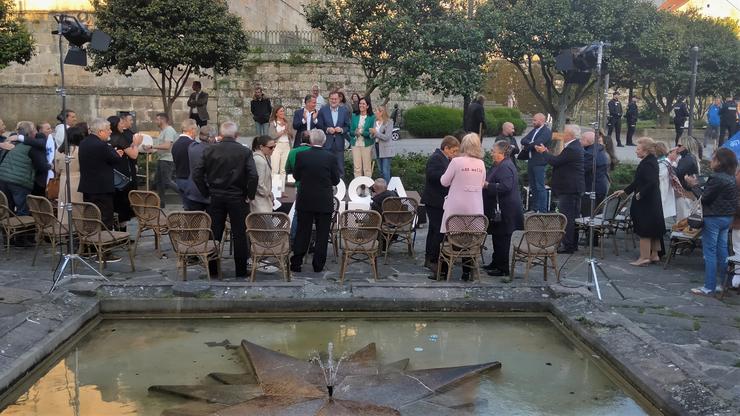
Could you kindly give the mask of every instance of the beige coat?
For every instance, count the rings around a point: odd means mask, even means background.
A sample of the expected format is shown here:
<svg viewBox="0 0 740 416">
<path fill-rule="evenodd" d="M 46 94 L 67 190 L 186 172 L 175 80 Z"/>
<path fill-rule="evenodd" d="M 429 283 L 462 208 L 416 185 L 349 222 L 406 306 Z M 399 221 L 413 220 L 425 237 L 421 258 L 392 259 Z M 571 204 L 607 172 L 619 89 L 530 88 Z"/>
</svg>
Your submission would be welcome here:
<svg viewBox="0 0 740 416">
<path fill-rule="evenodd" d="M 269 160 L 260 150 L 254 152 L 254 159 L 259 179 L 255 198 L 250 203 L 250 212 L 265 213 L 269 213 L 273 212 L 272 176 L 272 172 Z"/>
</svg>

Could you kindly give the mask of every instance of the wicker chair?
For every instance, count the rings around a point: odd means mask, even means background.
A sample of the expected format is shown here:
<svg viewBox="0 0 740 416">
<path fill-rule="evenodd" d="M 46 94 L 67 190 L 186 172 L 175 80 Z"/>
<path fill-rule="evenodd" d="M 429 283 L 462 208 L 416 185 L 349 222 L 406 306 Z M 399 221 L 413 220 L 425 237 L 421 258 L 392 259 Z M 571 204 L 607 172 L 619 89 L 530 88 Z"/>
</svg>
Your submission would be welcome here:
<svg viewBox="0 0 740 416">
<path fill-rule="evenodd" d="M 480 281 L 479 259 L 481 255 L 482 247 L 486 239 L 489 220 L 483 215 L 451 215 L 446 222 L 447 231 L 444 235 L 444 239 L 440 247 L 440 251 L 437 269 L 437 280 L 441 279 L 441 272 L 442 262 L 447 263 L 447 269 L 446 280 L 450 279 L 452 268 L 458 258 L 471 263 L 475 273 L 476 279 Z"/>
<path fill-rule="evenodd" d="M 160 207 L 160 197 L 154 192 L 133 190 L 129 192 L 128 198 L 138 223 L 136 237 L 133 251 L 135 256 L 137 249 L 138 243 L 143 232 L 147 230 L 153 230 L 155 241 L 155 247 L 158 257 L 162 257 L 161 248 L 161 236 L 168 234 L 167 216 Z"/>
<path fill-rule="evenodd" d="M 4 193 L 0 191 L 0 226 L 2 228 L 6 238 L 6 251 L 9 255 L 10 247 L 10 242 L 11 238 L 17 235 L 33 231 L 35 227 L 33 216 L 16 216 L 9 208 L 8 201 Z"/>
<path fill-rule="evenodd" d="M 337 262 L 339 257 L 339 232 L 338 221 L 340 202 L 336 197 L 333 198 L 334 206 L 333 204 L 334 209 L 332 214 L 330 228 L 330 243 L 332 244 L 335 257 L 335 262 Z"/>
<path fill-rule="evenodd" d="M 413 248 L 413 242 L 414 224 L 418 209 L 418 204 L 416 200 L 408 197 L 389 197 L 384 200 L 382 204 L 382 220 L 381 229 L 385 246 L 385 257 L 384 262 L 387 264 L 390 247 L 394 242 L 393 238 L 397 236 L 397 241 L 406 241 L 409 256 L 413 258 L 414 253 Z"/>
<path fill-rule="evenodd" d="M 247 216 L 246 221 L 247 231 L 251 245 L 251 253 L 252 263 L 251 280 L 254 281 L 259 262 L 263 259 L 275 259 L 275 264 L 282 271 L 285 281 L 290 281 L 290 220 L 287 214 L 277 212 L 275 213 L 252 213 Z"/>
<path fill-rule="evenodd" d="M 548 214 L 533 214 L 525 217 L 524 231 L 519 241 L 514 246 L 510 271 L 513 279 L 516 262 L 526 262 L 525 281 L 527 280 L 530 269 L 534 265 L 542 265 L 544 269 L 543 278 L 547 281 L 547 260 L 551 259 L 551 265 L 559 282 L 560 276 L 557 267 L 557 249 L 565 233 L 565 228 L 567 220 L 563 214 L 555 213 Z"/>
<path fill-rule="evenodd" d="M 618 209 L 614 221 L 614 227 L 615 235 L 619 230 L 624 231 L 625 237 L 625 250 L 629 250 L 627 237 L 628 233 L 633 243 L 633 248 L 637 248 L 630 210 L 634 194 L 630 194 L 622 199 Z"/>
<path fill-rule="evenodd" d="M 51 245 L 52 267 L 56 264 L 54 260 L 57 246 L 68 240 L 68 229 L 67 225 L 61 223 L 54 214 L 54 209 L 52 204 L 48 199 L 38 196 L 28 195 L 27 200 L 28 206 L 36 225 L 36 246 L 32 262 L 34 267 L 39 248 L 44 238 L 48 239 Z"/>
<path fill-rule="evenodd" d="M 132 273 L 135 269 L 132 248 L 128 232 L 111 231 L 102 223 L 100 211 L 96 205 L 90 203 L 82 202 L 80 203 L 72 203 L 72 219 L 74 228 L 80 240 L 80 250 L 84 246 L 89 246 L 94 248 L 97 254 L 99 266 L 99 271 L 102 275 L 103 269 L 108 264 L 105 260 L 105 255 L 114 249 L 119 248 L 125 248 L 128 252 Z"/>
<path fill-rule="evenodd" d="M 198 211 L 178 211 L 170 213 L 167 217 L 169 235 L 173 249 L 177 256 L 178 268 L 182 268 L 183 280 L 187 280 L 187 267 L 189 259 L 194 258 L 201 262 L 205 268 L 209 281 L 211 277 L 208 265 L 209 261 L 216 260 L 218 277 L 221 278 L 221 255 L 220 242 L 215 239 L 211 230 L 211 218 L 207 213 Z"/>
<path fill-rule="evenodd" d="M 596 208 L 594 212 L 593 224 L 595 237 L 599 237 L 599 246 L 601 258 L 604 258 L 604 241 L 605 237 L 610 236 L 616 237 L 616 217 L 619 212 L 619 208 L 621 204 L 620 196 L 612 194 L 603 200 Z M 591 217 L 582 217 L 575 220 L 575 225 L 578 231 L 583 231 L 588 240 L 589 235 L 589 224 L 591 221 Z M 615 255 L 619 255 L 616 238 L 614 238 L 613 243 Z"/>
<path fill-rule="evenodd" d="M 378 279 L 377 270 L 377 260 L 379 248 L 379 243 L 378 238 L 380 234 L 380 228 L 382 219 L 380 214 L 374 211 L 364 210 L 349 210 L 341 213 L 339 219 L 339 233 L 343 249 L 343 254 L 340 269 L 340 283 L 343 284 L 346 268 L 349 264 L 362 261 L 369 263 L 372 269 L 374 280 Z"/>
</svg>

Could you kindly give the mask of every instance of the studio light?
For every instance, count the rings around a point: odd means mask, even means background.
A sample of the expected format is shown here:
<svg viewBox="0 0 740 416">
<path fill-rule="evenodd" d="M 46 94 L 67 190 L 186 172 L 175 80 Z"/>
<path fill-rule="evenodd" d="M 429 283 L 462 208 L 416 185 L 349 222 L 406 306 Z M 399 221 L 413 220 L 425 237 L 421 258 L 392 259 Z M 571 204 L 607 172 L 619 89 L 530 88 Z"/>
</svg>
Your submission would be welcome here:
<svg viewBox="0 0 740 416">
<path fill-rule="evenodd" d="M 53 16 L 59 25 L 59 29 L 51 33 L 63 36 L 69 42 L 70 47 L 64 60 L 64 64 L 83 66 L 87 66 L 87 54 L 84 45 L 89 42 L 91 43 L 90 48 L 97 51 L 104 51 L 108 49 L 112 39 L 106 34 L 99 30 L 90 31 L 87 27 L 74 16 L 61 14 Z"/>
</svg>

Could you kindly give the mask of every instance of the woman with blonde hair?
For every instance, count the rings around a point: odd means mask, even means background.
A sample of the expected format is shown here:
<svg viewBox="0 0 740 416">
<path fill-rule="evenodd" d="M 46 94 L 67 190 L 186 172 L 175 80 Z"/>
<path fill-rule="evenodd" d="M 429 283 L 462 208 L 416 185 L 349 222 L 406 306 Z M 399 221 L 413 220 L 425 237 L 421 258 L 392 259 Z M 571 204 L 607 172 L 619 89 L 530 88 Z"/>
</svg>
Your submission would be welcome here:
<svg viewBox="0 0 740 416">
<path fill-rule="evenodd" d="M 630 264 L 636 266 L 646 266 L 652 262 L 659 262 L 660 241 L 665 233 L 665 225 L 660 190 L 658 158 L 656 156 L 656 144 L 653 139 L 646 137 L 638 138 L 635 152 L 637 156 L 641 160 L 636 170 L 634 180 L 628 187 L 621 191 L 617 191 L 617 195 L 634 193 L 630 211 L 635 233 L 640 237 L 640 257 Z"/>
<path fill-rule="evenodd" d="M 392 134 L 394 124 L 389 116 L 385 106 L 378 106 L 375 111 L 375 123 L 373 127 L 369 129 L 370 134 L 374 137 L 380 173 L 387 183 L 390 183 L 391 173 L 391 160 L 396 155 L 393 147 Z"/>
<path fill-rule="evenodd" d="M 288 121 L 285 107 L 281 105 L 277 105 L 273 110 L 269 122 L 269 136 L 276 141 L 276 146 L 271 157 L 272 175 L 276 174 L 285 175 L 285 166 L 288 155 L 291 149 L 291 139 L 295 134 L 290 123 Z"/>
<path fill-rule="evenodd" d="M 453 215 L 484 215 L 483 197 L 482 192 L 486 177 L 485 166 L 483 160 L 483 151 L 479 136 L 473 132 L 463 137 L 461 144 L 459 156 L 451 160 L 445 172 L 439 180 L 442 185 L 450 189 L 443 206 L 444 212 L 441 227 L 441 233 L 446 233 L 446 220 Z M 463 264 L 463 272 L 461 280 L 466 281 L 470 279 L 470 268 L 467 264 Z M 442 272 L 446 273 L 444 267 Z"/>
</svg>

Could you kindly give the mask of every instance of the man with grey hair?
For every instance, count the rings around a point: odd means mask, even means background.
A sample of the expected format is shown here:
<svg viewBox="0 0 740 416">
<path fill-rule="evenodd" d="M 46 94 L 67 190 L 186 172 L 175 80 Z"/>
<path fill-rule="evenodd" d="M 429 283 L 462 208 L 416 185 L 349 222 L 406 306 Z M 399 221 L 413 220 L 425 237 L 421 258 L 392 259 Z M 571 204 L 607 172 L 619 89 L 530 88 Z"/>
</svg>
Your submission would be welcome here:
<svg viewBox="0 0 740 416">
<path fill-rule="evenodd" d="M 538 113 L 533 116 L 532 125 L 532 129 L 521 141 L 522 149 L 518 157 L 521 160 L 528 160 L 528 182 L 532 197 L 529 204 L 529 209 L 533 211 L 544 212 L 549 212 L 547 192 L 545 186 L 545 168 L 547 163 L 541 153 L 535 150 L 535 147 L 539 145 L 549 146 L 552 139 L 552 133 L 546 124 L 545 114 Z"/>
<path fill-rule="evenodd" d="M 207 211 L 212 220 L 212 232 L 217 240 L 222 240 L 227 215 L 230 220 L 234 248 L 235 276 L 247 278 L 247 260 L 249 256 L 249 247 L 247 241 L 245 220 L 250 211 L 247 200 L 255 197 L 258 181 L 258 174 L 251 150 L 236 141 L 238 128 L 234 122 L 228 121 L 222 124 L 220 130 L 221 142 L 204 148 L 202 159 L 193 169 L 192 178 L 201 195 L 211 199 Z M 216 261 L 210 261 L 209 266 L 210 273 L 216 273 L 217 266 Z"/>
<path fill-rule="evenodd" d="M 315 129 L 310 132 L 309 137 L 311 145 L 310 149 L 297 154 L 293 174 L 296 181 L 300 181 L 300 185 L 295 202 L 296 206 L 295 218 L 297 225 L 293 255 L 291 259 L 291 271 L 300 273 L 304 255 L 308 250 L 311 238 L 312 224 L 316 224 L 316 233 L 315 246 L 312 264 L 314 272 L 320 272 L 324 269 L 332 215 L 334 208 L 334 198 L 333 187 L 339 183 L 340 175 L 335 155 L 322 147 L 326 139 L 324 132 Z"/>
<path fill-rule="evenodd" d="M 576 251 L 578 241 L 575 221 L 579 214 L 581 194 L 585 192 L 584 171 L 584 151 L 578 139 L 580 135 L 580 128 L 576 125 L 566 125 L 563 132 L 563 149 L 559 155 L 555 156 L 549 153 L 547 148 L 543 145 L 536 145 L 535 149 L 547 163 L 553 166 L 552 173 L 551 187 L 557 198 L 559 211 L 567 217 L 567 223 L 561 247 L 557 253 L 572 253 Z"/>
<path fill-rule="evenodd" d="M 195 119 L 186 119 L 181 124 L 181 134 L 172 146 L 171 152 L 173 157 L 175 177 L 175 183 L 177 184 L 181 197 L 184 209 L 188 211 L 201 210 L 204 208 L 201 204 L 194 203 L 186 196 L 191 193 L 190 188 L 195 187 L 194 183 L 190 182 L 190 171 L 189 148 L 195 141 L 198 135 L 199 128 Z"/>
<path fill-rule="evenodd" d="M 45 166 L 42 160 L 42 165 L 34 164 L 38 160 L 30 155 L 33 150 L 30 143 L 34 141 L 37 131 L 34 123 L 27 121 L 22 121 L 17 124 L 16 134 L 10 135 L 9 139 L 0 145 L 0 190 L 7 196 L 9 209 L 20 217 L 29 215 L 26 197 L 33 191 L 36 172 L 38 168 Z M 24 239 L 22 246 L 27 245 Z"/>
<path fill-rule="evenodd" d="M 114 200 L 114 169 L 119 163 L 124 151 L 115 149 L 108 143 L 111 133 L 110 123 L 106 120 L 101 118 L 95 118 L 89 126 L 90 134 L 79 145 L 78 152 L 80 171 L 80 180 L 78 188 L 78 192 L 82 193 L 84 202 L 94 203 L 100 210 L 102 222 L 111 230 L 113 226 Z"/>
<path fill-rule="evenodd" d="M 387 184 L 384 178 L 377 178 L 371 188 L 373 195 L 371 199 L 371 209 L 378 212 L 382 215 L 383 212 L 382 207 L 384 200 L 390 197 L 398 197 L 398 195 L 395 191 L 391 191 L 387 189 Z"/>
<path fill-rule="evenodd" d="M 594 181 L 593 169 L 594 157 L 596 158 L 595 205 L 598 205 L 606 196 L 609 186 L 608 172 L 609 166 L 609 158 L 603 145 L 599 143 L 595 144 L 595 131 L 582 132 L 580 142 L 584 150 L 584 179 L 586 192 L 591 192 Z M 584 216 L 591 216 L 590 198 L 584 197 L 582 201 L 582 207 L 581 211 Z"/>
</svg>

